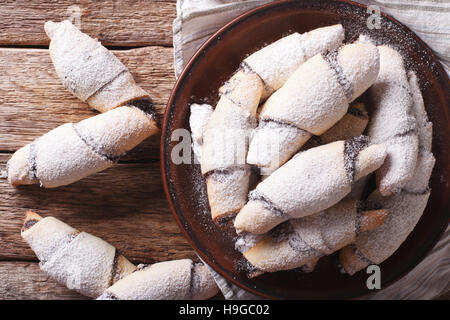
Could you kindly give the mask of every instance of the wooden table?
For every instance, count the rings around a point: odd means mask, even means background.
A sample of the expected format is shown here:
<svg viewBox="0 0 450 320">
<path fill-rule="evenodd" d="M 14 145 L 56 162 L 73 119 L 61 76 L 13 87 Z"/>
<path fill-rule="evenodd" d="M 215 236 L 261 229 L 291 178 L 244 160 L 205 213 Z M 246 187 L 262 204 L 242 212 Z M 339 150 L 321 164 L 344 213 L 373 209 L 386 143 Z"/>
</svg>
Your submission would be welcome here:
<svg viewBox="0 0 450 320">
<path fill-rule="evenodd" d="M 97 114 L 65 90 L 56 74 L 48 52 L 48 39 L 44 31 L 44 22 L 48 20 L 60 21 L 66 19 L 74 9 L 69 6 L 76 4 L 80 9 L 82 31 L 100 40 L 103 44 L 112 49 L 130 70 L 138 83 L 151 94 L 159 113 L 163 112 L 174 82 L 172 50 L 172 22 L 176 15 L 176 2 L 171 0 L 81 1 L 55 1 L 22 0 L 1 2 L 0 7 L 0 169 L 4 169 L 7 161 L 16 150 L 48 131 L 66 122 L 76 122 Z M 36 185 L 13 188 L 4 180 L 0 180 L 0 299 L 79 299 L 83 297 L 58 284 L 39 270 L 38 262 L 34 254 L 20 236 L 20 230 L 25 211 L 31 209 L 44 216 L 54 216 L 77 228 L 101 237 L 115 246 L 134 263 L 150 263 L 196 256 L 180 232 L 171 214 L 163 191 L 159 162 L 159 135 L 150 138 L 126 156 L 114 167 L 66 187 L 51 189 L 43 189 Z"/>
<path fill-rule="evenodd" d="M 0 7 L 0 169 L 4 169 L 7 161 L 16 150 L 48 131 L 66 122 L 76 122 L 94 115 L 93 111 L 65 90 L 55 72 L 48 53 L 48 41 L 43 28 L 46 20 L 60 21 L 67 18 L 79 8 L 82 31 L 97 38 L 114 52 L 128 66 L 138 83 L 151 94 L 158 110 L 162 114 L 175 80 L 172 65 L 172 22 L 176 14 L 176 0 L 166 0 L 54 1 L 21 0 L 1 2 Z M 0 299 L 84 299 L 80 295 L 55 282 L 39 270 L 38 262 L 34 254 L 20 236 L 20 230 L 25 211 L 31 209 L 44 216 L 54 216 L 81 230 L 89 232 L 106 240 L 115 246 L 134 263 L 151 263 L 173 259 L 195 258 L 195 254 L 181 234 L 171 214 L 164 194 L 160 175 L 159 158 L 159 135 L 147 140 L 121 160 L 118 165 L 68 186 L 55 189 L 43 189 L 38 186 L 10 187 L 5 180 L 0 180 Z"/>
</svg>

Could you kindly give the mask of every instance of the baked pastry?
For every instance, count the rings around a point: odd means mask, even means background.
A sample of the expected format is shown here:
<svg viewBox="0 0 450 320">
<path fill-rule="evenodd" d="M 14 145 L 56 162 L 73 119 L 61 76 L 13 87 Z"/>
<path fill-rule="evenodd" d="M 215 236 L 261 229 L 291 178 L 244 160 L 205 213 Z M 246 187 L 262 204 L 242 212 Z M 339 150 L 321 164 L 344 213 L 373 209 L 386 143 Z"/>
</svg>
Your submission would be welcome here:
<svg viewBox="0 0 450 320">
<path fill-rule="evenodd" d="M 195 264 L 192 260 L 188 259 L 177 260 L 158 263 L 151 265 L 139 265 L 135 272 L 120 280 L 107 289 L 97 300 L 201 300 L 210 298 L 214 296 L 218 293 L 218 288 L 213 277 L 204 264 L 200 263 Z"/>
<path fill-rule="evenodd" d="M 66 20 L 59 23 L 49 21 L 45 22 L 45 30 L 50 40 L 49 51 L 56 71 L 66 89 L 82 101 L 87 103 L 93 108 L 101 112 L 107 111 L 135 100 L 150 100 L 148 93 L 138 86 L 126 66 L 111 52 L 100 44 L 101 43 L 78 30 L 70 21 Z"/>
<path fill-rule="evenodd" d="M 224 86 L 223 93 L 214 111 L 210 117 L 203 135 L 203 140 L 201 162 L 201 172 L 206 177 L 207 192 L 213 220 L 219 224 L 224 224 L 244 205 L 247 199 L 250 172 L 250 168 L 245 162 L 248 143 L 247 139 L 249 132 L 256 124 L 255 115 L 263 89 L 263 83 L 256 74 L 240 69 Z"/>
<path fill-rule="evenodd" d="M 325 144 L 340 140 L 345 140 L 362 135 L 369 121 L 368 113 L 363 102 L 354 102 L 348 107 L 347 112 L 336 124 L 321 135 L 317 137 L 320 144 Z"/>
<path fill-rule="evenodd" d="M 380 54 L 380 70 L 378 79 L 369 90 L 372 105 L 371 114 L 371 121 L 366 132 L 373 143 L 382 143 L 386 145 L 387 157 L 385 163 L 377 170 L 376 175 L 378 189 L 383 196 L 389 196 L 400 191 L 413 176 L 418 154 L 418 139 L 416 131 L 416 122 L 412 112 L 413 98 L 401 55 L 397 51 L 387 46 L 383 45 L 378 47 Z"/>
<path fill-rule="evenodd" d="M 346 114 L 332 127 L 323 134 L 319 136 L 313 136 L 299 149 L 302 151 L 325 144 L 341 140 L 345 140 L 362 135 L 369 121 L 368 113 L 363 102 L 353 102 L 349 107 Z"/>
<path fill-rule="evenodd" d="M 152 116 L 138 108 L 131 106 L 123 106 L 84 120 L 78 123 L 67 123 L 52 130 L 15 152 L 7 164 L 7 178 L 12 186 L 27 184 L 38 184 L 47 188 L 52 188 L 69 184 L 79 180 L 89 175 L 109 168 L 116 163 L 118 159 L 145 139 L 159 130 L 156 126 Z"/>
<path fill-rule="evenodd" d="M 345 37 L 345 31 L 341 24 L 318 28 L 302 34 L 294 33 L 266 46 L 247 57 L 242 64 L 243 69 L 249 69 L 258 75 L 264 83 L 264 90 L 262 94 L 262 100 L 264 100 L 281 87 L 298 67 L 307 60 L 318 53 L 336 49 L 340 47 Z"/>
<path fill-rule="evenodd" d="M 208 104 L 195 104 L 195 103 L 190 106 L 190 113 L 189 122 L 191 130 L 192 148 L 193 153 L 194 151 L 195 159 L 200 163 L 201 161 L 201 151 L 203 143 L 203 136 L 208 122 L 213 112 L 212 106 Z"/>
<path fill-rule="evenodd" d="M 298 268 L 304 265 L 303 270 L 310 271 L 315 265 L 320 257 L 330 254 L 355 241 L 357 235 L 361 232 L 374 229 L 381 226 L 387 214 L 387 210 L 382 209 L 375 203 L 348 200 L 341 202 L 330 208 L 318 213 L 299 219 L 292 219 L 271 231 L 269 235 L 243 254 L 246 260 L 244 264 L 247 269 L 247 275 L 251 278 L 266 272 L 273 272 Z"/>
<path fill-rule="evenodd" d="M 240 210 L 247 200 L 250 171 L 246 161 L 248 146 L 248 136 L 256 125 L 255 115 L 259 103 L 283 84 L 296 68 L 310 57 L 322 51 L 336 48 L 341 44 L 344 38 L 344 31 L 341 25 L 336 25 L 310 31 L 302 35 L 296 33 L 282 39 L 254 53 L 245 59 L 236 73 L 219 91 L 221 95 L 219 102 L 208 122 L 203 138 L 201 169 L 203 174 L 206 178 L 208 197 L 213 220 L 220 225 L 227 223 Z"/>
<path fill-rule="evenodd" d="M 324 145 L 301 152 L 274 172 L 266 179 L 257 185 L 256 189 L 250 193 L 249 200 L 236 217 L 234 225 L 238 232 L 245 231 L 258 234 L 266 233 L 277 225 L 291 218 L 299 218 L 322 211 L 336 204 L 350 192 L 352 183 L 377 169 L 383 164 L 386 154 L 385 147 L 381 145 L 368 145 L 368 139 L 363 136 L 343 141 L 339 141 Z"/>
<path fill-rule="evenodd" d="M 272 237 L 271 233 L 273 232 L 272 230 L 265 234 L 255 234 L 244 232 L 239 233 L 235 240 L 235 249 L 243 254 L 255 246 L 260 242 L 266 238 Z M 300 270 L 305 273 L 313 272 L 317 264 L 321 257 L 312 258 L 306 263 L 300 267 Z M 285 227 L 281 226 L 280 229 L 284 230 Z M 291 219 L 294 220 L 296 219 Z"/>
<path fill-rule="evenodd" d="M 180 260 L 158 263 L 150 266 L 144 265 L 135 266 L 123 256 L 119 254 L 113 246 L 99 238 L 85 232 L 81 232 L 53 217 L 43 218 L 37 214 L 29 211 L 26 215 L 21 234 L 23 238 L 30 246 L 40 261 L 40 267 L 52 278 L 65 285 L 69 288 L 89 297 L 103 299 L 207 299 L 217 294 L 218 289 L 212 276 L 202 263 L 195 264 L 189 259 Z"/>
<path fill-rule="evenodd" d="M 120 279 L 130 274 L 135 270 L 135 266 L 119 253 L 113 246 L 99 238 L 85 232 L 81 232 L 53 217 L 42 218 L 38 214 L 28 211 L 21 232 L 22 237 L 29 245 L 35 253 L 40 261 L 40 268 L 47 273 L 50 277 L 72 289 L 86 296 L 94 298 L 100 296 L 107 288 Z"/>
<path fill-rule="evenodd" d="M 353 102 L 348 109 L 346 115 L 331 128 L 322 135 L 312 137 L 300 150 L 306 150 L 310 148 L 340 140 L 345 140 L 362 135 L 368 123 L 369 119 L 367 111 L 363 102 Z M 203 143 L 203 136 L 206 126 L 213 111 L 213 108 L 207 104 L 197 104 L 193 103 L 190 108 L 191 113 L 190 114 L 189 121 L 191 130 L 192 150 L 197 160 L 201 160 L 201 147 Z"/>
<path fill-rule="evenodd" d="M 267 99 L 259 114 L 259 124 L 252 138 L 247 157 L 247 162 L 260 168 L 265 172 L 272 172 L 286 161 L 296 152 L 314 135 L 322 135 L 342 118 L 346 114 L 350 102 L 354 100 L 376 81 L 379 69 L 379 58 L 377 48 L 371 44 L 356 43 L 343 46 L 337 51 L 332 51 L 325 54 L 318 54 L 308 60 L 295 71 L 284 85 Z"/>
<path fill-rule="evenodd" d="M 8 162 L 6 173 L 2 176 L 7 177 L 11 185 L 32 184 L 39 183 L 43 186 L 49 188 L 70 184 L 92 174 L 103 170 L 111 166 L 126 152 L 133 148 L 149 136 L 158 132 L 155 110 L 148 94 L 136 84 L 127 68 L 109 51 L 98 42 L 80 31 L 68 21 L 56 23 L 50 21 L 45 24 L 45 29 L 50 39 L 50 54 L 55 68 L 65 87 L 81 100 L 87 102 L 91 107 L 106 113 L 82 121 L 76 124 L 69 123 L 56 128 L 17 151 Z"/>
<path fill-rule="evenodd" d="M 430 193 L 428 183 L 436 160 L 431 152 L 432 124 L 428 120 L 424 107 L 422 96 L 415 75 L 411 72 L 409 82 L 413 99 L 412 111 L 417 120 L 417 130 L 420 149 L 413 176 L 403 187 L 399 193 L 388 197 L 383 197 L 378 190 L 369 197 L 376 200 L 389 210 L 389 214 L 383 225 L 378 229 L 362 233 L 358 236 L 354 244 L 346 247 L 340 251 L 340 260 L 344 270 L 351 275 L 372 264 L 378 264 L 386 260 L 398 249 L 415 227 L 426 207 Z"/>
<path fill-rule="evenodd" d="M 346 115 L 330 129 L 321 136 L 316 136 L 311 139 L 303 146 L 301 150 L 306 150 L 324 144 L 333 142 L 338 140 L 349 139 L 361 135 L 364 131 L 368 122 L 368 115 L 363 102 L 357 102 L 351 104 Z M 246 252 L 267 236 L 267 234 L 254 234 L 246 232 L 241 232 L 237 237 L 235 241 L 235 248 L 242 253 Z M 364 186 L 367 182 L 368 175 L 355 182 L 351 191 L 344 199 L 359 200 L 363 191 Z M 300 268 L 305 273 L 313 272 L 320 258 L 316 258 L 311 260 Z M 202 118 L 197 113 L 191 112 L 191 118 L 194 117 L 200 122 Z M 193 137 L 194 135 L 194 129 L 192 129 Z"/>
</svg>

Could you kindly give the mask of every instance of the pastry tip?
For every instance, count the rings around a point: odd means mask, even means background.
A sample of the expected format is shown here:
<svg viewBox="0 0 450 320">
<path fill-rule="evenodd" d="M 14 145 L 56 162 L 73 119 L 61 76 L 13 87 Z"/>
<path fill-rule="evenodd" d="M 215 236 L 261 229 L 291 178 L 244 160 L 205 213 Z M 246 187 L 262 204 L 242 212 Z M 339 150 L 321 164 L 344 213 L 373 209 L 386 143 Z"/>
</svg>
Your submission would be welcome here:
<svg viewBox="0 0 450 320">
<path fill-rule="evenodd" d="M 22 232 L 23 232 L 29 229 L 35 224 L 41 220 L 42 220 L 42 217 L 36 213 L 32 211 L 27 211 L 25 215 L 25 217 L 21 231 Z"/>
<path fill-rule="evenodd" d="M 378 210 L 374 210 L 366 211 L 361 214 L 361 223 L 360 227 L 362 232 L 374 229 L 382 225 L 388 213 L 388 210 L 384 209 L 380 209 Z"/>
<path fill-rule="evenodd" d="M 44 25 L 44 29 L 47 35 L 51 40 L 53 36 L 55 31 L 56 31 L 58 25 L 59 24 L 52 21 L 46 21 Z"/>
</svg>

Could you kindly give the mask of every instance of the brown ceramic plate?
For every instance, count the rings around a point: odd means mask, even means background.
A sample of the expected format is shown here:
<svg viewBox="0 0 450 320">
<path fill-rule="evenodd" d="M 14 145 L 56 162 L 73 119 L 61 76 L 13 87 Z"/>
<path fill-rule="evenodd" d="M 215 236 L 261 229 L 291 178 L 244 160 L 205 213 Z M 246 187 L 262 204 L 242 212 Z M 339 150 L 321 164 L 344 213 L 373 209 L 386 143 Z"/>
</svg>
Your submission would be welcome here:
<svg viewBox="0 0 450 320">
<path fill-rule="evenodd" d="M 190 61 L 174 87 L 166 109 L 163 126 L 161 146 L 161 163 L 164 186 L 171 209 L 183 233 L 202 259 L 215 269 L 218 273 L 239 286 L 264 297 L 273 298 L 355 298 L 369 293 L 366 284 L 367 275 L 363 270 L 352 277 L 338 272 L 336 254 L 321 259 L 315 271 L 309 275 L 296 271 L 288 271 L 269 274 L 250 280 L 235 270 L 235 261 L 242 256 L 234 248 L 231 240 L 234 235 L 232 231 L 222 231 L 210 220 L 209 207 L 205 198 L 205 185 L 200 176 L 199 165 L 182 164 L 176 165 L 171 160 L 172 149 L 179 142 L 171 141 L 171 134 L 175 129 L 182 128 L 189 130 L 189 105 L 194 102 L 207 102 L 213 105 L 217 102 L 219 86 L 231 76 L 245 56 L 267 44 L 295 31 L 302 33 L 318 27 L 339 23 L 345 27 L 347 43 L 355 40 L 361 32 L 393 46 L 402 53 L 409 69 L 417 72 L 428 114 L 434 125 L 433 152 L 437 160 L 430 184 L 432 191 L 426 210 L 415 229 L 395 254 L 380 265 L 382 272 L 382 287 L 386 287 L 417 265 L 434 245 L 448 224 L 450 208 L 450 87 L 448 77 L 431 51 L 421 40 L 406 27 L 385 14 L 381 19 L 381 29 L 368 30 L 366 23 L 369 14 L 364 6 L 347 1 L 283 1 L 269 4 L 248 12 L 230 22 L 216 33 L 201 47 Z"/>
</svg>

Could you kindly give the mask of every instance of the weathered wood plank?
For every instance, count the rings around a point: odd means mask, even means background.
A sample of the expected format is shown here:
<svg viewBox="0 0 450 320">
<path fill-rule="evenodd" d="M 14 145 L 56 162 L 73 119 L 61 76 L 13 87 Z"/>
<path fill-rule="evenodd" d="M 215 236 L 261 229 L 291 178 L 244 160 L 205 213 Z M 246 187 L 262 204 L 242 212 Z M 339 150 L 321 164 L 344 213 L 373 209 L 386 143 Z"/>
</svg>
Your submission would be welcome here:
<svg viewBox="0 0 450 320">
<path fill-rule="evenodd" d="M 85 104 L 81 102 L 63 87 L 54 69 L 47 50 L 35 49 L 0 49 L 0 151 L 14 151 L 48 131 L 66 122 L 76 122 L 97 114 Z M 174 78 L 172 66 L 172 49 L 160 47 L 147 47 L 136 49 L 114 52 L 127 65 L 138 83 L 151 94 L 158 111 L 162 114 L 174 83 Z M 155 157 L 159 157 L 157 152 L 158 138 L 154 137 L 147 143 Z"/>
<path fill-rule="evenodd" d="M 181 234 L 169 210 L 162 188 L 159 164 L 159 135 L 150 138 L 123 158 L 123 162 L 110 169 L 89 177 L 69 186 L 56 189 L 44 189 L 37 186 L 10 187 L 4 179 L 0 181 L 0 299 L 79 299 L 83 297 L 48 278 L 38 267 L 34 253 L 20 237 L 20 230 L 25 210 L 32 209 L 44 216 L 52 215 L 79 229 L 101 237 L 115 246 L 134 263 L 151 263 L 173 259 L 195 258 L 195 254 Z M 175 0 L 152 0 L 67 1 L 55 1 L 20 0 L 3 2 L 0 6 L 0 46 L 47 46 L 49 41 L 42 26 L 46 20 L 59 21 L 70 17 L 70 6 L 75 5 L 81 9 L 81 30 L 98 39 L 105 45 L 120 47 L 141 46 L 153 46 L 136 49 L 115 51 L 116 55 L 127 65 L 138 83 L 151 94 L 158 111 L 162 114 L 174 82 L 172 63 L 172 36 L 171 25 L 175 14 Z M 13 151 L 55 127 L 67 122 L 76 122 L 96 114 L 64 89 L 54 70 L 47 49 L 0 48 L 0 165 L 1 170 Z"/>
<path fill-rule="evenodd" d="M 0 45 L 48 45 L 49 41 L 44 31 L 44 23 L 48 20 L 59 21 L 72 18 L 76 21 L 80 21 L 81 30 L 91 36 L 99 39 L 103 44 L 113 46 L 138 46 L 157 45 L 172 46 L 172 22 L 176 15 L 175 0 L 166 0 L 160 1 L 150 0 L 110 0 L 106 1 L 86 0 L 73 1 L 69 0 L 50 1 L 26 0 L 2 1 L 0 8 Z"/>
<path fill-rule="evenodd" d="M 47 300 L 66 299 L 75 300 L 88 299 L 71 290 L 51 279 L 43 272 L 39 268 L 38 263 L 34 262 L 14 262 L 4 261 L 0 263 L 0 300 L 29 300 L 34 299 Z"/>
<path fill-rule="evenodd" d="M 0 260 L 23 260 L 32 261 L 36 259 L 34 254 L 20 236 L 20 230 L 25 212 L 29 208 L 44 216 L 54 216 L 80 230 L 89 232 L 110 242 L 132 261 L 138 263 L 146 263 L 191 257 L 195 257 L 195 253 L 181 234 L 177 225 L 170 212 L 163 190 L 160 174 L 159 161 L 150 163 L 120 164 L 103 172 L 91 176 L 71 185 L 54 189 L 44 189 L 36 185 L 11 188 L 5 180 L 0 180 L 0 256 Z M 9 155 L 0 154 L 0 161 L 4 163 Z"/>
<path fill-rule="evenodd" d="M 0 261 L 0 300 L 85 300 L 90 299 L 79 294 L 72 290 L 70 290 L 63 285 L 50 278 L 48 275 L 41 271 L 37 262 L 26 262 L 4 261 Z M 223 300 L 222 294 L 218 293 L 212 300 Z"/>
</svg>

